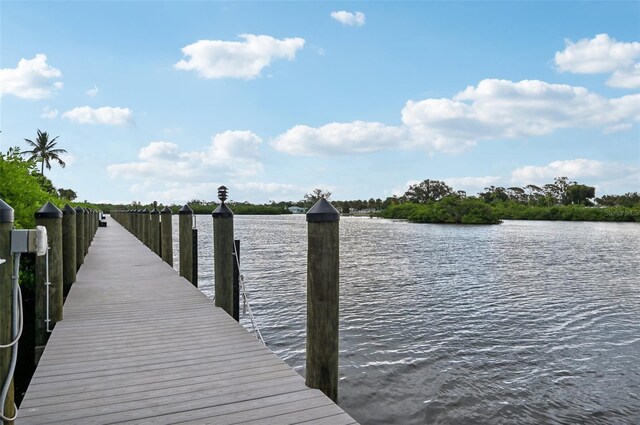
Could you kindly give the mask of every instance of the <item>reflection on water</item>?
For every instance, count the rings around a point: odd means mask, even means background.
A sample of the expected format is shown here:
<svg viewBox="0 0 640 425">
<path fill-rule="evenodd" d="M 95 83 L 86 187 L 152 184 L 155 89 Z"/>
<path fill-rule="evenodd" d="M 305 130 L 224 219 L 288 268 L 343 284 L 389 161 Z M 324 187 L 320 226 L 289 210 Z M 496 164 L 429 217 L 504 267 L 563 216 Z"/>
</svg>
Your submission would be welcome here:
<svg viewBox="0 0 640 425">
<path fill-rule="evenodd" d="M 384 220 L 346 217 L 341 220 L 341 264 L 340 405 L 363 424 L 486 423 L 640 423 L 640 225 L 631 223 L 573 223 L 510 221 L 498 226 L 421 225 Z M 306 300 L 306 224 L 303 216 L 235 217 L 236 238 L 241 239 L 242 268 L 255 316 L 268 346 L 294 368 L 304 375 Z M 199 274 L 201 290 L 213 297 L 212 217 L 199 216 Z"/>
</svg>

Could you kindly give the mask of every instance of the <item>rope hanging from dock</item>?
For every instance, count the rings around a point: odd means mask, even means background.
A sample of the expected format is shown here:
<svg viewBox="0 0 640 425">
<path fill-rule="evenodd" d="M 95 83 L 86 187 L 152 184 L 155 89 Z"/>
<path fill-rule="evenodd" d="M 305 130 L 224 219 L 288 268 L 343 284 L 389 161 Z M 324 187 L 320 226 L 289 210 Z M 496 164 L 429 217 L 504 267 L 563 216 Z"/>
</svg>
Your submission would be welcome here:
<svg viewBox="0 0 640 425">
<path fill-rule="evenodd" d="M 245 284 L 244 277 L 240 270 L 240 263 L 238 255 L 234 244 L 234 255 L 236 260 L 236 264 L 238 269 L 239 281 L 239 289 L 243 302 L 243 315 L 246 315 L 248 311 L 253 330 L 259 340 L 266 346 L 266 344 L 257 325 L 252 311 L 250 305 L 248 298 Z"/>
</svg>

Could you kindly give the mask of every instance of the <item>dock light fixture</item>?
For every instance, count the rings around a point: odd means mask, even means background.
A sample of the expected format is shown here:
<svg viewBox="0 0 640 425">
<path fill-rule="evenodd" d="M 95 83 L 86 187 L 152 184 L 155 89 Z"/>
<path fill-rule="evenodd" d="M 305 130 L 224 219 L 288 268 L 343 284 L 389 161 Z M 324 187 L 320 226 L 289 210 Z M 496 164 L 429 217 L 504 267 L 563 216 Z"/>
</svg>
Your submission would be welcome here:
<svg viewBox="0 0 640 425">
<path fill-rule="evenodd" d="M 218 197 L 220 201 L 221 201 L 223 205 L 228 197 L 228 191 L 227 187 L 223 186 L 220 186 L 218 189 Z"/>
</svg>

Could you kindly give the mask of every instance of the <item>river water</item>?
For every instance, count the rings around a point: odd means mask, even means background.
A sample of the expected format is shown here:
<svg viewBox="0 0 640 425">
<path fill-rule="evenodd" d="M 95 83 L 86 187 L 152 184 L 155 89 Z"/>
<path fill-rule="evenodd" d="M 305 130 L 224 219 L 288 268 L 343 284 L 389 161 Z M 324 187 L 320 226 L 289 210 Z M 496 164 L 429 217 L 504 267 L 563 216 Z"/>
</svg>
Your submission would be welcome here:
<svg viewBox="0 0 640 425">
<path fill-rule="evenodd" d="M 640 224 L 614 223 L 507 221 L 497 226 L 468 226 L 417 224 L 391 220 L 345 217 L 341 219 L 340 368 L 339 404 L 362 424 L 439 424 L 640 423 Z M 254 315 L 268 347 L 304 376 L 305 356 L 306 288 L 306 227 L 305 216 L 235 216 L 235 236 L 241 240 L 241 267 Z M 199 233 L 199 275 L 201 291 L 213 297 L 212 217 L 196 216 Z M 248 316 L 241 322 L 250 329 Z M 177 234 L 177 216 L 173 228 Z"/>
</svg>

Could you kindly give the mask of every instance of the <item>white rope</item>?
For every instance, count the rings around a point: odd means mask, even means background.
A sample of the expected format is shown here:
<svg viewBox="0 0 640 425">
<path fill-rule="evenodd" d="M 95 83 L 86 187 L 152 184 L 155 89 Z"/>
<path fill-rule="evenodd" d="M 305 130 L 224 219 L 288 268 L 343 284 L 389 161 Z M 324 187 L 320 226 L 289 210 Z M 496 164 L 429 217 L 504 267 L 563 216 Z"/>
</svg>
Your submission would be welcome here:
<svg viewBox="0 0 640 425">
<path fill-rule="evenodd" d="M 239 276 L 239 291 L 242 297 L 243 301 L 243 316 L 248 312 L 253 330 L 256 335 L 261 342 L 266 346 L 266 344 L 257 325 L 252 311 L 250 305 L 248 298 L 244 281 L 244 276 L 240 272 L 240 263 L 239 259 L 238 254 L 235 248 L 235 242 L 234 245 L 234 250 L 233 254 L 235 257 L 237 267 Z"/>
</svg>

